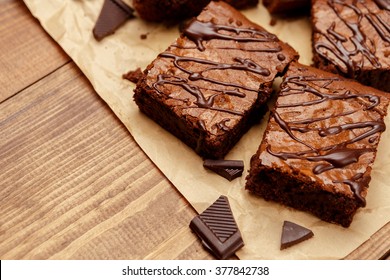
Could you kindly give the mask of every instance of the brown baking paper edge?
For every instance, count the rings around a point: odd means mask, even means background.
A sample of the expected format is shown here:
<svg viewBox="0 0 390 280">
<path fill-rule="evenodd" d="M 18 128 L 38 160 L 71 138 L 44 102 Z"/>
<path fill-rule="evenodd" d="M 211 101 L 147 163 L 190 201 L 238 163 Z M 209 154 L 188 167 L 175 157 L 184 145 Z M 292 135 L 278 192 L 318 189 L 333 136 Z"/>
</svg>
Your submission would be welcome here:
<svg viewBox="0 0 390 280">
<path fill-rule="evenodd" d="M 122 79 L 122 74 L 139 67 L 143 69 L 179 35 L 177 26 L 168 27 L 162 24 L 147 23 L 139 19 L 130 20 L 112 35 L 98 42 L 93 38 L 92 30 L 104 0 L 24 0 L 30 11 L 40 22 L 43 27 L 74 61 L 90 81 L 96 91 L 128 129 L 136 141 L 149 157 L 198 212 L 202 212 L 222 194 L 227 195 L 244 240 L 245 246 L 236 253 L 240 259 L 338 259 L 343 258 L 363 243 L 390 220 L 390 149 L 386 149 L 390 143 L 389 129 L 383 134 L 374 168 L 367 198 L 367 206 L 359 210 L 348 229 L 324 222 L 309 214 L 291 209 L 250 195 L 244 188 L 250 158 L 256 151 L 261 139 L 268 115 L 247 133 L 226 157 L 228 159 L 243 159 L 246 169 L 243 176 L 231 182 L 203 168 L 202 159 L 180 141 L 165 131 L 139 112 L 132 98 L 134 84 Z M 311 64 L 311 30 L 309 20 L 305 18 L 286 20 L 278 19 L 276 25 L 271 26 L 269 13 L 259 3 L 258 7 L 243 11 L 248 18 L 264 27 L 295 48 L 301 55 L 300 63 Z M 314 232 L 314 238 L 282 251 L 279 248 L 283 220 L 288 220 L 309 228 Z M 141 39 L 141 35 L 147 35 L 147 39 Z"/>
</svg>

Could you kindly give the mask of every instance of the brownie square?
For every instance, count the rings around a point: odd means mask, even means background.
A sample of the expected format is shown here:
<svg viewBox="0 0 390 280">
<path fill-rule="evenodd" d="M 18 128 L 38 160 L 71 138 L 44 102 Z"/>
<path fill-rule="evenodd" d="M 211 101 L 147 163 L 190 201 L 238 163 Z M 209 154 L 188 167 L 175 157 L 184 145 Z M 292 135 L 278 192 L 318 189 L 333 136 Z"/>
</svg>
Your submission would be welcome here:
<svg viewBox="0 0 390 280">
<path fill-rule="evenodd" d="M 261 27 L 251 22 L 239 12 L 226 3 L 212 1 L 202 12 L 187 25 L 182 34 L 167 50 L 159 55 L 146 69 L 135 90 L 134 99 L 142 112 L 176 136 L 203 157 L 213 159 L 223 158 L 249 128 L 260 119 L 267 110 L 266 103 L 272 91 L 272 84 L 276 76 L 284 72 L 289 62 L 298 58 L 298 54 L 288 45 L 282 42 L 278 38 Z"/>
<path fill-rule="evenodd" d="M 365 206 L 372 165 L 374 161 L 381 134 L 385 129 L 384 118 L 386 114 L 389 101 L 385 93 L 340 76 L 296 63 L 292 63 L 286 73 L 274 108 L 258 151 L 251 159 L 251 164 L 246 184 L 247 190 L 268 200 L 275 201 L 302 210 L 310 212 L 325 221 L 339 224 L 345 227 L 349 226 L 357 209 Z"/>
<path fill-rule="evenodd" d="M 346 77 L 352 78 L 357 80 L 364 84 L 377 88 L 384 91 L 390 92 L 390 2 L 383 0 L 313 0 L 311 14 L 312 14 L 314 63 L 316 67 L 328 71 L 340 74 Z"/>
</svg>

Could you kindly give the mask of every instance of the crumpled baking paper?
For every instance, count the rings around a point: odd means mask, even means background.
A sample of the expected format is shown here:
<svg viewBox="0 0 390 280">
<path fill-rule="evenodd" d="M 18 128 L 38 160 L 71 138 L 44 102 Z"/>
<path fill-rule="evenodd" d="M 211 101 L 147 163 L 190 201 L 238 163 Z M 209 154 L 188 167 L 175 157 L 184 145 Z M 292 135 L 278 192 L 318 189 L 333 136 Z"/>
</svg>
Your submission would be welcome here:
<svg viewBox="0 0 390 280">
<path fill-rule="evenodd" d="M 359 246 L 390 220 L 390 149 L 386 149 L 390 142 L 389 129 L 383 134 L 374 168 L 367 198 L 367 206 L 358 211 L 349 229 L 340 226 L 324 222 L 309 214 L 291 209 L 272 202 L 267 202 L 262 199 L 249 194 L 244 188 L 250 158 L 257 150 L 267 121 L 268 115 L 247 133 L 226 157 L 228 159 L 243 159 L 246 169 L 242 177 L 231 182 L 203 168 L 202 159 L 181 142 L 139 112 L 132 98 L 134 84 L 121 78 L 123 74 L 140 66 L 142 70 L 178 36 L 178 27 L 145 22 L 139 19 L 130 20 L 112 35 L 98 42 L 93 38 L 92 31 L 104 0 L 24 0 L 30 11 L 40 22 L 43 27 L 74 61 L 90 81 L 96 91 L 124 124 L 142 149 L 198 212 L 202 212 L 222 194 L 228 196 L 234 214 L 246 245 L 236 253 L 240 259 L 338 259 L 343 258 Z M 311 64 L 311 26 L 308 18 L 299 18 L 287 20 L 278 19 L 276 25 L 270 26 L 271 17 L 260 3 L 258 7 L 242 11 L 248 18 L 264 27 L 295 48 L 301 54 L 300 63 Z M 315 237 L 285 250 L 280 251 L 280 239 L 283 220 L 288 220 L 309 228 L 314 232 Z M 129 5 L 131 0 L 125 0 Z"/>
</svg>

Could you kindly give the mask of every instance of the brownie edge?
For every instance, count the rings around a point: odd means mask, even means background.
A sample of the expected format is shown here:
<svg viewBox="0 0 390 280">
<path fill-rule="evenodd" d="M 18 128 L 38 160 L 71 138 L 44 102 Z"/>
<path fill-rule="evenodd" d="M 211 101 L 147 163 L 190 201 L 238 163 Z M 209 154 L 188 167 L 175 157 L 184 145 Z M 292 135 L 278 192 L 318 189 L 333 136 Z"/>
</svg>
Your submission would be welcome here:
<svg viewBox="0 0 390 280">
<path fill-rule="evenodd" d="M 277 75 L 282 75 L 290 61 L 298 59 L 298 55 L 289 45 L 282 42 L 274 35 L 250 21 L 238 11 L 226 3 L 212 1 L 198 16 L 188 23 L 180 37 L 155 59 L 146 69 L 134 92 L 134 99 L 140 110 L 157 123 L 185 143 L 201 156 L 210 159 L 223 158 L 251 126 L 259 121 L 268 109 L 266 104 L 272 92 L 272 83 Z"/>
<path fill-rule="evenodd" d="M 344 78 L 340 76 L 296 63 L 291 63 L 284 78 L 276 103 L 257 153 L 252 156 L 249 173 L 246 179 L 246 189 L 252 193 L 260 196 L 267 200 L 275 201 L 294 208 L 312 213 L 325 221 L 339 224 L 345 227 L 349 227 L 357 210 L 366 205 L 366 197 L 371 176 L 371 171 L 381 134 L 385 129 L 384 118 L 386 114 L 389 101 L 385 93 Z"/>
<path fill-rule="evenodd" d="M 370 0 L 313 0 L 312 4 L 311 13 L 313 32 L 312 40 L 313 56 L 313 62 L 316 67 L 326 71 L 336 73 L 346 77 L 354 79 L 366 85 L 371 86 L 383 91 L 390 92 L 390 1 Z"/>
</svg>

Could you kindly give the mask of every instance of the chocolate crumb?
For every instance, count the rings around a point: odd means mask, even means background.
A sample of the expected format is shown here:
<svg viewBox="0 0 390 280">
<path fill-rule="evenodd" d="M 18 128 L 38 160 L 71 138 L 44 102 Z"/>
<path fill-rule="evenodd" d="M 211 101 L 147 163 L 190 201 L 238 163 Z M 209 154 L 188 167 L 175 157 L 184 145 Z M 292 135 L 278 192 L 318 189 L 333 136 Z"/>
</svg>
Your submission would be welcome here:
<svg viewBox="0 0 390 280">
<path fill-rule="evenodd" d="M 125 79 L 126 79 L 134 83 L 136 83 L 142 78 L 143 74 L 142 69 L 138 67 L 137 69 L 130 71 L 122 75 L 122 78 Z"/>
</svg>

